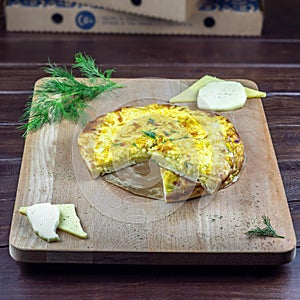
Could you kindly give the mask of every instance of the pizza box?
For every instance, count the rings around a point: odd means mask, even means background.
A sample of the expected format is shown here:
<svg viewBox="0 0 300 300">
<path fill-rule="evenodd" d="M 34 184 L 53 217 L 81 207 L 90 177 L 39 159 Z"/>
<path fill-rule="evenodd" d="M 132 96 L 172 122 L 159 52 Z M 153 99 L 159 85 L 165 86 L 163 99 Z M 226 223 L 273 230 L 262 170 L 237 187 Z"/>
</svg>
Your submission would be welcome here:
<svg viewBox="0 0 300 300">
<path fill-rule="evenodd" d="M 294 259 L 296 248 L 296 238 L 284 189 L 261 100 L 257 98 L 249 100 L 243 108 L 222 114 L 227 116 L 237 129 L 244 143 L 246 160 L 242 173 L 237 182 L 213 195 L 187 201 L 169 203 L 135 195 L 101 179 L 93 180 L 80 156 L 77 144 L 77 139 L 82 129 L 81 125 L 65 122 L 45 126 L 26 138 L 9 240 L 10 255 L 17 261 L 39 263 L 135 264 L 173 265 L 277 265 L 287 263 Z M 125 84 L 123 88 L 101 95 L 91 103 L 94 110 L 91 119 L 125 105 L 137 105 L 141 103 L 165 102 L 192 84 L 195 80 L 144 78 L 142 79 L 114 79 L 118 82 Z M 49 201 L 54 204 L 74 203 L 83 227 L 88 234 L 88 239 L 80 239 L 64 232 L 59 232 L 60 242 L 47 243 L 34 234 L 26 217 L 17 212 L 20 207 Z M 251 228 L 262 225 L 262 215 L 268 216 L 275 230 L 285 238 L 261 237 L 250 237 L 245 233 Z M 247 80 L 237 80 L 251 88 L 258 88 L 254 82 Z M 43 80 L 50 80 L 45 78 L 36 83 L 35 90 Z M 195 103 L 185 104 L 195 109 Z"/>
<path fill-rule="evenodd" d="M 200 1 L 201 0 L 125 0 L 121 1 L 117 0 L 79 0 L 75 2 L 83 4 L 87 4 L 91 6 L 102 7 L 110 9 L 127 13 L 135 14 L 169 20 L 182 22 L 185 21 L 195 13 Z"/>
<path fill-rule="evenodd" d="M 197 35 L 243 36 L 257 36 L 261 34 L 263 23 L 263 13 L 260 7 L 258 0 L 253 0 L 248 6 L 238 5 L 221 5 L 219 1 L 215 1 L 214 5 L 203 3 L 195 10 L 195 14 L 186 21 L 181 23 L 162 20 L 141 16 L 108 10 L 98 7 L 79 5 L 74 2 L 57 1 L 41 1 L 37 3 L 32 1 L 9 0 L 5 7 L 6 17 L 6 31 L 54 32 L 104 33 L 131 34 Z"/>
</svg>

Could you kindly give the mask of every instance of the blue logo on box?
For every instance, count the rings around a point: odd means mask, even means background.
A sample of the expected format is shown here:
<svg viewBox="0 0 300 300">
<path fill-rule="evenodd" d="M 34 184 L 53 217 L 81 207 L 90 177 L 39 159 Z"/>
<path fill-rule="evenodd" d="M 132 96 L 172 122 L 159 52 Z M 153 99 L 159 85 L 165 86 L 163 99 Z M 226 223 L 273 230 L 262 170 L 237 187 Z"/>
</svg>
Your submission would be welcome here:
<svg viewBox="0 0 300 300">
<path fill-rule="evenodd" d="M 75 19 L 76 25 L 80 28 L 84 30 L 89 30 L 94 27 L 95 23 L 96 23 L 96 19 L 94 15 L 94 14 L 89 11 L 82 11 L 78 13 Z"/>
<path fill-rule="evenodd" d="M 54 6 L 64 8 L 68 8 L 77 6 L 77 3 L 75 2 L 67 2 L 64 0 L 8 0 L 7 3 L 8 6 L 18 5 L 26 7 L 43 7 Z"/>
<path fill-rule="evenodd" d="M 220 11 L 227 10 L 231 10 L 239 12 L 243 12 L 256 11 L 259 9 L 259 5 L 258 0 L 205 0 L 207 1 L 203 1 L 200 7 L 201 12 L 202 11 L 215 11 L 219 10 Z"/>
</svg>

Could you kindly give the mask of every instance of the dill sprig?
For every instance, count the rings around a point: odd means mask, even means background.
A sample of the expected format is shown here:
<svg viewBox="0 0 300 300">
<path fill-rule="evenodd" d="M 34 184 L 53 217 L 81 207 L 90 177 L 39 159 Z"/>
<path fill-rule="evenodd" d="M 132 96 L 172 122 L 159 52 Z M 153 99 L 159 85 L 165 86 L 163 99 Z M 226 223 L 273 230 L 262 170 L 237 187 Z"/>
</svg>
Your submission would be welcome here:
<svg viewBox="0 0 300 300">
<path fill-rule="evenodd" d="M 107 70 L 102 72 L 96 65 L 93 58 L 85 54 L 78 53 L 74 55 L 75 61 L 70 70 L 63 66 L 59 66 L 49 61 L 48 66 L 43 70 L 51 77 L 42 81 L 34 93 L 34 101 L 31 101 L 32 97 L 25 107 L 24 112 L 19 121 L 27 122 L 18 128 L 25 131 L 23 136 L 27 136 L 28 133 L 40 129 L 43 125 L 62 121 L 63 119 L 78 123 L 86 124 L 88 117 L 86 110 L 89 106 L 88 102 L 95 98 L 99 94 L 113 89 L 122 87 L 122 85 L 115 83 L 110 79 L 114 70 Z M 86 80 L 77 80 L 73 74 L 74 69 L 78 69 L 81 75 Z"/>
<path fill-rule="evenodd" d="M 264 237 L 266 236 L 280 238 L 284 238 L 284 236 L 278 235 L 275 230 L 272 226 L 270 222 L 270 218 L 264 215 L 262 216 L 263 222 L 266 226 L 262 228 L 258 226 L 246 232 L 247 235 L 252 236 Z"/>
<path fill-rule="evenodd" d="M 155 132 L 151 131 L 152 130 L 146 131 L 142 130 L 143 133 L 147 136 L 153 139 L 156 139 L 157 136 Z"/>
</svg>

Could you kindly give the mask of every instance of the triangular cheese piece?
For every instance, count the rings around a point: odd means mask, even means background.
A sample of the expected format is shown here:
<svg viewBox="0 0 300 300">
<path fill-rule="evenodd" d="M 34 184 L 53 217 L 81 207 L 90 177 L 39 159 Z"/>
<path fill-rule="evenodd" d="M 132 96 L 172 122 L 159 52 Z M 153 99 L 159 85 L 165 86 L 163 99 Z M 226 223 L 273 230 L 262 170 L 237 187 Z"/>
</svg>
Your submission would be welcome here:
<svg viewBox="0 0 300 300">
<path fill-rule="evenodd" d="M 83 230 L 78 217 L 76 213 L 75 206 L 74 204 L 57 204 L 56 206 L 59 208 L 60 212 L 60 219 L 58 227 L 61 230 L 68 233 L 81 238 L 87 238 L 87 233 Z"/>
</svg>

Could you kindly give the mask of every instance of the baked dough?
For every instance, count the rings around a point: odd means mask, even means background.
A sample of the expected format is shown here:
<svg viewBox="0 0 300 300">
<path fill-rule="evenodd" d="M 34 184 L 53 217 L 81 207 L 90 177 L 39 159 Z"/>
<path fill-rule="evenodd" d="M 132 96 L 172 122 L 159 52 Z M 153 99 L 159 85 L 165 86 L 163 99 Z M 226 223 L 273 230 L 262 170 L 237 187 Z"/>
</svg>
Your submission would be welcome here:
<svg viewBox="0 0 300 300">
<path fill-rule="evenodd" d="M 160 167 L 162 195 L 166 202 L 170 202 L 192 198 L 207 194 L 211 194 L 235 181 L 240 173 L 244 159 L 244 145 L 232 123 L 226 118 L 222 116 L 197 110 L 191 110 L 187 107 L 171 105 L 151 104 L 143 107 L 125 107 L 102 116 L 89 123 L 83 130 L 78 139 L 78 143 L 81 155 L 93 178 L 106 175 L 104 179 L 135 193 L 135 186 L 130 186 L 129 182 L 123 184 L 118 178 L 116 171 L 145 162 L 149 160 L 153 161 Z M 161 198 L 161 196 L 153 197 L 151 189 L 143 190 L 143 196 L 148 192 L 148 197 Z"/>
</svg>

